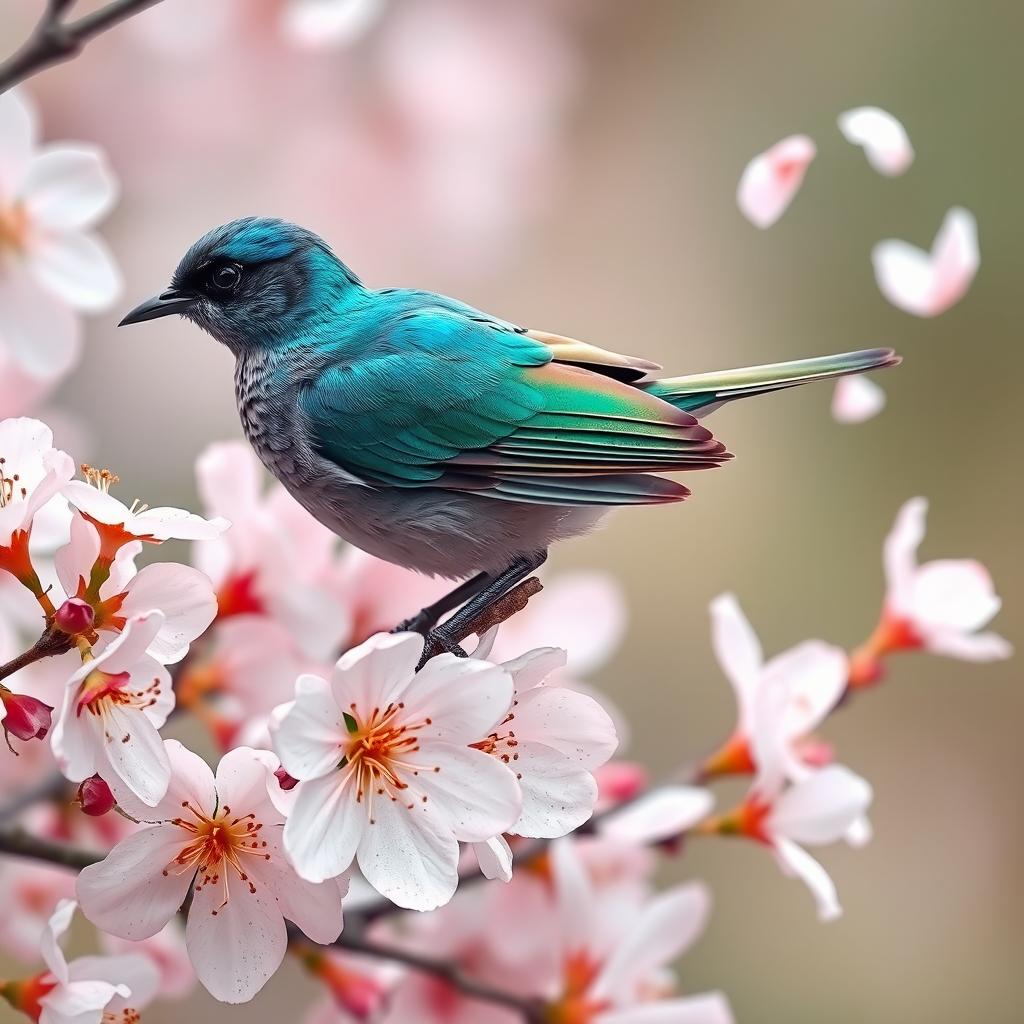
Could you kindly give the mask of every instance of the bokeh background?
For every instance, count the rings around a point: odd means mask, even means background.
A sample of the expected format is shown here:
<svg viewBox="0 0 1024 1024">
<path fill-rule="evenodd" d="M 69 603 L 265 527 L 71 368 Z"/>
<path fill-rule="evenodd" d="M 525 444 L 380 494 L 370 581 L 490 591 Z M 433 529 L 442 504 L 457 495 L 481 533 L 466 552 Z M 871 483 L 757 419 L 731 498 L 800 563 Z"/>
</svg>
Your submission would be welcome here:
<svg viewBox="0 0 1024 1024">
<path fill-rule="evenodd" d="M 284 216 L 315 228 L 370 283 L 442 290 L 512 320 L 650 357 L 679 373 L 884 344 L 902 351 L 905 365 L 884 375 L 890 406 L 868 424 L 841 427 L 830 418 L 827 384 L 731 407 L 713 422 L 738 459 L 721 471 L 699 475 L 687 505 L 619 512 L 600 533 L 555 552 L 553 568 L 598 567 L 618 576 L 631 609 L 627 640 L 598 679 L 632 720 L 632 755 L 659 773 L 714 746 L 733 724 L 732 696 L 710 653 L 707 602 L 725 589 L 736 591 L 770 653 L 810 636 L 852 646 L 874 626 L 881 594 L 880 545 L 901 502 L 918 493 L 932 500 L 925 556 L 974 556 L 992 568 L 1006 608 L 995 628 L 1024 647 L 1020 390 L 1024 360 L 1019 334 L 1024 141 L 1019 130 L 1024 9 L 1017 3 L 646 0 L 389 0 L 370 29 L 352 44 L 311 50 L 288 39 L 278 24 L 286 0 L 171 0 L 98 40 L 77 60 L 30 82 L 49 139 L 88 139 L 105 147 L 124 186 L 121 203 L 102 229 L 127 277 L 123 309 L 163 287 L 184 248 L 213 225 L 249 213 Z M 921 656 L 896 661 L 884 685 L 837 714 L 825 729 L 847 763 L 875 785 L 875 839 L 864 851 L 822 850 L 847 911 L 837 924 L 819 925 L 807 894 L 751 844 L 695 840 L 665 877 L 704 877 L 716 893 L 711 929 L 683 964 L 685 989 L 725 988 L 740 1022 L 905 1021 L 1014 1023 L 1024 1018 L 1020 971 L 1024 913 L 1020 755 L 1024 700 L 1016 661 L 978 666 Z M 191 325 L 167 320 L 118 333 L 119 310 L 90 319 L 83 361 L 51 402 L 86 424 L 89 451 L 154 504 L 194 504 L 193 458 L 210 440 L 238 437 L 229 354 Z M 927 247 L 948 207 L 963 204 L 979 219 L 982 268 L 967 299 L 936 320 L 918 320 L 891 307 L 876 290 L 868 254 L 876 240 L 897 236 Z M 820 149 L 798 200 L 775 227 L 761 233 L 737 213 L 734 187 L 746 160 L 784 135 L 810 133 Z M 146 1011 L 147 1024 L 194 1019 L 257 1024 L 291 1018 L 315 996 L 315 985 L 287 963 L 254 1005 L 221 1008 L 204 994 Z M 836 131 L 836 115 L 862 103 L 886 107 L 907 124 L 918 158 L 904 178 L 882 179 Z M 0 0 L 3 49 L 13 48 L 32 24 L 38 3 Z"/>
</svg>

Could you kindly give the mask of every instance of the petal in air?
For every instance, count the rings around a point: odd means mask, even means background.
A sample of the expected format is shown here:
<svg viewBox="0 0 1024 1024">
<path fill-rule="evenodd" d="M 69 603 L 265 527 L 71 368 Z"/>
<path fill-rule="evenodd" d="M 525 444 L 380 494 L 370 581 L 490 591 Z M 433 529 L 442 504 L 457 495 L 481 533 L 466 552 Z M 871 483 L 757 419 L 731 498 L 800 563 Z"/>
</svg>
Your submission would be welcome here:
<svg viewBox="0 0 1024 1024">
<path fill-rule="evenodd" d="M 864 422 L 879 414 L 886 405 L 886 395 L 882 388 L 873 381 L 862 375 L 841 378 L 836 384 L 833 395 L 831 409 L 833 417 L 838 423 L 851 424 Z"/>
<path fill-rule="evenodd" d="M 737 193 L 737 202 L 741 211 L 748 220 L 760 229 L 768 228 L 779 219 L 794 199 L 802 184 L 807 170 L 816 155 L 816 145 L 808 136 L 799 134 L 787 137 L 751 160 L 742 174 Z"/>
<path fill-rule="evenodd" d="M 915 154 L 905 129 L 901 122 L 888 112 L 876 107 L 867 106 L 848 110 L 838 117 L 838 127 L 849 143 L 862 147 L 869 163 L 878 173 L 888 176 L 897 176 L 903 174 L 913 162 Z"/>
</svg>

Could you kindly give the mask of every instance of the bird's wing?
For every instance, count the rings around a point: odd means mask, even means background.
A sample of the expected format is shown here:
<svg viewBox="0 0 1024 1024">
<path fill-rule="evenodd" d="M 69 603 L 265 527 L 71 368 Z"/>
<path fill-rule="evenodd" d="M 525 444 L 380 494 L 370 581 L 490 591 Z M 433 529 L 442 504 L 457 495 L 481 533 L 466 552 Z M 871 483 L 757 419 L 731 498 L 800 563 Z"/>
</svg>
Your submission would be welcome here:
<svg viewBox="0 0 1024 1024">
<path fill-rule="evenodd" d="M 441 308 L 409 312 L 387 326 L 378 342 L 357 359 L 331 364 L 304 392 L 300 401 L 322 455 L 371 485 L 460 489 L 499 499 L 557 505 L 610 505 L 680 500 L 689 493 L 681 484 L 644 474 L 709 467 L 729 458 L 722 446 L 692 416 L 649 394 L 579 366 L 556 362 L 548 342 Z M 585 346 L 591 360 L 603 351 Z"/>
<path fill-rule="evenodd" d="M 659 364 L 643 359 L 607 350 L 576 339 L 540 331 L 531 330 L 526 332 L 526 336 L 542 343 L 548 348 L 555 362 L 578 366 L 629 383 L 639 381 L 652 372 L 663 369 Z"/>
</svg>

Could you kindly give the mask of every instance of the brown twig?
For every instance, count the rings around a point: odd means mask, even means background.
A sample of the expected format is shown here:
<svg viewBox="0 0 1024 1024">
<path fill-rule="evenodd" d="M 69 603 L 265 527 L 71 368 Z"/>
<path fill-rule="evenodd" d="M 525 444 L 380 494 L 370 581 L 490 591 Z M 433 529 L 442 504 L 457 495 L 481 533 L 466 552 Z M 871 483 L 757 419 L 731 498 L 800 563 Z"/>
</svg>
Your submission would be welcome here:
<svg viewBox="0 0 1024 1024">
<path fill-rule="evenodd" d="M 525 609 L 530 599 L 542 590 L 543 586 L 538 578 L 534 576 L 521 582 L 484 609 L 466 624 L 460 635 L 452 638 L 455 642 L 460 643 L 472 635 L 482 636 L 490 629 L 504 622 L 519 612 Z"/>
<path fill-rule="evenodd" d="M 68 635 L 58 630 L 48 628 L 40 637 L 32 647 L 8 662 L 0 666 L 0 681 L 4 680 L 21 669 L 42 659 L 63 654 L 72 649 L 74 642 Z"/>
<path fill-rule="evenodd" d="M 103 859 L 106 854 L 81 849 L 66 844 L 54 842 L 34 836 L 19 828 L 0 830 L 0 852 L 50 863 L 58 866 L 79 870 Z"/>
<path fill-rule="evenodd" d="M 98 10 L 68 24 L 64 19 L 75 0 L 47 0 L 42 14 L 32 34 L 19 50 L 0 65 L 0 93 L 49 66 L 68 60 L 78 55 L 88 41 L 134 15 L 160 2 L 160 0 L 114 0 Z"/>
</svg>

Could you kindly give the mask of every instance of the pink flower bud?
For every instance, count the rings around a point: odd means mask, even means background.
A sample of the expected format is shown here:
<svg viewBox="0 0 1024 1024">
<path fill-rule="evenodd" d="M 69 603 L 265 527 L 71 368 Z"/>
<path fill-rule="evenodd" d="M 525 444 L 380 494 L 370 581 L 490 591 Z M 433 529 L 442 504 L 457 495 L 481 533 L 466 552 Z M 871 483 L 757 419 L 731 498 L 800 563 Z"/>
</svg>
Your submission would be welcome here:
<svg viewBox="0 0 1024 1024">
<path fill-rule="evenodd" d="M 91 816 L 101 816 L 112 810 L 116 802 L 114 797 L 107 783 L 95 774 L 81 783 L 78 792 L 78 801 L 84 813 Z"/>
<path fill-rule="evenodd" d="M 281 789 L 285 791 L 290 791 L 298 784 L 298 780 L 289 775 L 282 766 L 276 770 L 274 774 L 278 781 Z"/>
<path fill-rule="evenodd" d="M 40 700 L 25 694 L 18 694 L 6 689 L 0 689 L 0 700 L 4 704 L 5 714 L 2 723 L 5 731 L 24 741 L 32 739 L 43 739 L 51 727 L 51 715 L 54 709 Z"/>
<path fill-rule="evenodd" d="M 56 612 L 55 623 L 58 628 L 69 635 L 78 635 L 92 629 L 95 618 L 95 611 L 89 603 L 76 597 L 67 599 Z"/>
</svg>

